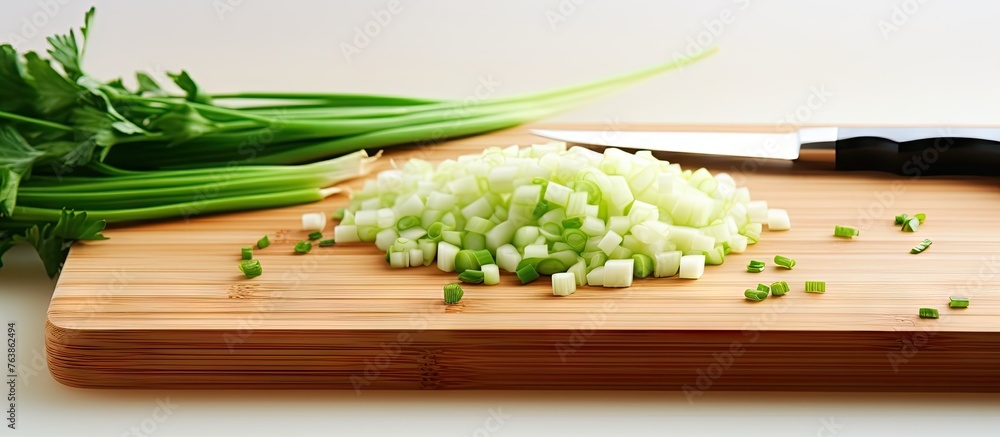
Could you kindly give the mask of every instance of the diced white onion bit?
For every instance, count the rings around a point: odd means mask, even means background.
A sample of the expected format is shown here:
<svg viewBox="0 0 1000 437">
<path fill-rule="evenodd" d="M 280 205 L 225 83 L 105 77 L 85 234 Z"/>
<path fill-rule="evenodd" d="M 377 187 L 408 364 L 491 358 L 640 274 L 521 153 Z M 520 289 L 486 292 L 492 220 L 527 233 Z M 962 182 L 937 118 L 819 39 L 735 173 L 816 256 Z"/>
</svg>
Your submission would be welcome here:
<svg viewBox="0 0 1000 437">
<path fill-rule="evenodd" d="M 551 278 L 553 294 L 557 296 L 567 296 L 574 293 L 577 285 L 576 280 L 576 275 L 568 272 L 560 273 L 553 274 Z"/>
<path fill-rule="evenodd" d="M 706 257 L 703 255 L 687 255 L 681 257 L 679 271 L 680 278 L 687 279 L 698 279 L 704 274 L 705 262 Z"/>
<path fill-rule="evenodd" d="M 312 213 L 307 213 L 302 215 L 302 229 L 308 231 L 322 231 L 326 227 L 327 217 L 325 213 L 319 212 Z"/>
<path fill-rule="evenodd" d="M 768 229 L 772 231 L 780 231 L 789 230 L 791 227 L 790 219 L 786 211 L 782 209 L 769 209 L 767 213 L 767 219 Z"/>
<path fill-rule="evenodd" d="M 500 280 L 500 272 L 499 267 L 495 264 L 482 265 L 480 269 L 484 275 L 484 285 L 494 285 L 499 284 Z"/>
<path fill-rule="evenodd" d="M 604 267 L 604 276 L 603 287 L 630 287 L 632 283 L 633 275 L 634 260 L 630 258 L 629 259 L 611 260 L 607 261 Z"/>
<path fill-rule="evenodd" d="M 459 250 L 488 250 L 496 263 L 480 266 L 486 285 L 499 282 L 500 270 L 513 273 L 526 258 L 544 262 L 543 274 L 551 274 L 554 295 L 569 295 L 579 286 L 629 287 L 633 279 L 633 255 L 641 254 L 653 261 L 653 277 L 701 278 L 707 263 L 721 264 L 727 253 L 740 253 L 759 241 L 764 223 L 773 231 L 790 229 L 790 221 L 785 210 L 769 208 L 767 201 L 751 200 L 750 192 L 725 173 L 713 174 L 704 168 L 684 170 L 678 165 L 655 159 L 650 152 L 629 153 L 609 147 L 601 153 L 576 146 L 567 150 L 564 142 L 523 147 L 489 148 L 482 153 L 446 160 L 436 166 L 417 158 L 382 173 L 352 193 L 352 199 L 334 233 L 337 243 L 372 242 L 387 253 L 392 267 L 429 265 L 435 262 L 440 270 L 453 273 Z M 302 215 L 303 230 L 322 231 L 328 217 L 321 212 Z M 396 228 L 406 218 L 405 230 Z"/>
</svg>

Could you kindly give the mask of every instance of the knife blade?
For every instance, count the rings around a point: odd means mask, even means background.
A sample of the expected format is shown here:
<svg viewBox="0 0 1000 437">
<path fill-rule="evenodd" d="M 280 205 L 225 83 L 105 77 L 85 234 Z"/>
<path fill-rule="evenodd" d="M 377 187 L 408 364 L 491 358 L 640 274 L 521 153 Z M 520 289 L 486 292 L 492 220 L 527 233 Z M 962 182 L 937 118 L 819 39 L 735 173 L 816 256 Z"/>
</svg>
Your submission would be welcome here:
<svg viewBox="0 0 1000 437">
<path fill-rule="evenodd" d="M 797 160 L 801 148 L 833 148 L 836 152 L 836 166 L 838 170 L 880 171 L 912 176 L 933 175 L 984 175 L 991 176 L 1000 174 L 1000 128 L 980 127 L 809 127 L 790 132 L 706 132 L 684 131 L 646 131 L 530 130 L 535 135 L 576 144 L 672 152 L 730 156 L 745 158 L 776 159 Z"/>
</svg>

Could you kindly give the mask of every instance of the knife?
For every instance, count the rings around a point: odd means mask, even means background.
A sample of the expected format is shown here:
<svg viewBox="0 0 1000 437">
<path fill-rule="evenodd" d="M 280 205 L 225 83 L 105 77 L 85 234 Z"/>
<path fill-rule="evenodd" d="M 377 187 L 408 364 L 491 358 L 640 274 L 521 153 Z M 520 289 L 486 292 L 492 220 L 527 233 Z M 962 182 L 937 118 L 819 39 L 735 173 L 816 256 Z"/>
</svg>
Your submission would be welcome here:
<svg viewBox="0 0 1000 437">
<path fill-rule="evenodd" d="M 798 159 L 800 148 L 831 148 L 835 150 L 837 170 L 860 171 L 880 171 L 916 177 L 927 175 L 976 175 L 993 176 L 1000 175 L 1000 128 L 958 127 L 809 127 L 790 132 L 770 133 L 748 132 L 636 131 L 530 130 L 535 135 L 569 143 L 621 148 L 753 158 L 793 160 Z"/>
</svg>

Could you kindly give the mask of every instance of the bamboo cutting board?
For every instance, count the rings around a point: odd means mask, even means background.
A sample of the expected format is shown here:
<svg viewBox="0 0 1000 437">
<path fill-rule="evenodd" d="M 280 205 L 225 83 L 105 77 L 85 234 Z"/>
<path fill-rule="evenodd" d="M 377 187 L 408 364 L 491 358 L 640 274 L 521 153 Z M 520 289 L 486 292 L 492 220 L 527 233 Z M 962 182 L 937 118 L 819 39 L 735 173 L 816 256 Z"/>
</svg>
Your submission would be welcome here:
<svg viewBox="0 0 1000 437">
<path fill-rule="evenodd" d="M 374 245 L 340 245 L 293 256 L 291 247 L 307 234 L 299 229 L 302 212 L 333 211 L 348 200 L 341 195 L 317 204 L 109 229 L 110 240 L 74 245 L 48 310 L 46 344 L 51 374 L 66 385 L 85 387 L 424 389 L 678 389 L 695 398 L 710 389 L 802 390 L 1000 391 L 1000 189 L 995 178 L 906 178 L 890 175 L 834 172 L 831 151 L 805 151 L 798 162 L 733 161 L 697 156 L 662 156 L 686 167 L 728 172 L 750 188 L 753 197 L 789 211 L 794 228 L 786 232 L 764 232 L 760 243 L 719 266 L 709 266 L 701 281 L 673 278 L 637 280 L 631 289 L 580 288 L 572 297 L 552 297 L 548 280 L 521 287 L 514 276 L 505 274 L 499 286 L 468 286 L 462 303 L 448 307 L 442 303 L 442 286 L 456 278 L 433 267 L 392 270 Z M 387 153 L 377 169 L 412 155 L 435 161 L 492 147 L 539 141 L 519 128 L 489 135 Z M 274 244 L 256 252 L 265 275 L 246 281 L 236 268 L 240 249 L 266 233 Z M 753 304 L 743 299 L 744 289 L 783 279 L 793 287 L 788 295 Z M 902 233 L 891 218 L 901 213 L 927 212 L 928 220 L 916 233 Z M 852 241 L 831 237 L 834 225 L 859 226 L 862 235 Z M 771 260 L 778 253 L 798 260 L 795 270 L 775 269 Z M 969 309 L 948 309 L 948 296 L 961 293 L 972 299 Z M 826 294 L 803 293 L 805 280 L 827 281 Z M 909 249 L 925 237 L 935 242 L 926 253 L 911 256 Z M 767 260 L 769 267 L 759 274 L 745 272 L 749 259 Z M 918 319 L 919 307 L 939 308 L 939 320 Z M 604 126 L 554 126 L 593 129 Z"/>
</svg>

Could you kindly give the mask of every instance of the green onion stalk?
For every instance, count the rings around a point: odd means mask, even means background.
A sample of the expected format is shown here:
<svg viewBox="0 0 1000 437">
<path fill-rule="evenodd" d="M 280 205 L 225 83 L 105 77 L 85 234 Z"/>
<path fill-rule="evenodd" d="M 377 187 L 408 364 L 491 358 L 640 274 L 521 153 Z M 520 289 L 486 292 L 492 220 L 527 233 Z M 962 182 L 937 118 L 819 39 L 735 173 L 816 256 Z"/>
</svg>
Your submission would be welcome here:
<svg viewBox="0 0 1000 437">
<path fill-rule="evenodd" d="M 185 71 L 169 75 L 174 92 L 143 71 L 135 74 L 135 86 L 127 86 L 122 79 L 100 80 L 86 73 L 82 62 L 94 16 L 93 8 L 86 13 L 84 26 L 50 38 L 47 53 L 18 52 L 9 44 L 0 45 L 0 268 L 3 253 L 15 244 L 35 245 L 51 276 L 58 272 L 70 242 L 80 239 L 100 239 L 104 223 L 190 217 L 204 214 L 277 207 L 320 200 L 336 191 L 339 182 L 365 174 L 381 149 L 401 145 L 428 145 L 449 139 L 504 129 L 566 111 L 659 74 L 691 64 L 714 53 L 714 49 L 620 75 L 556 89 L 476 102 L 403 96 L 339 93 L 245 92 L 209 94 Z"/>
</svg>

